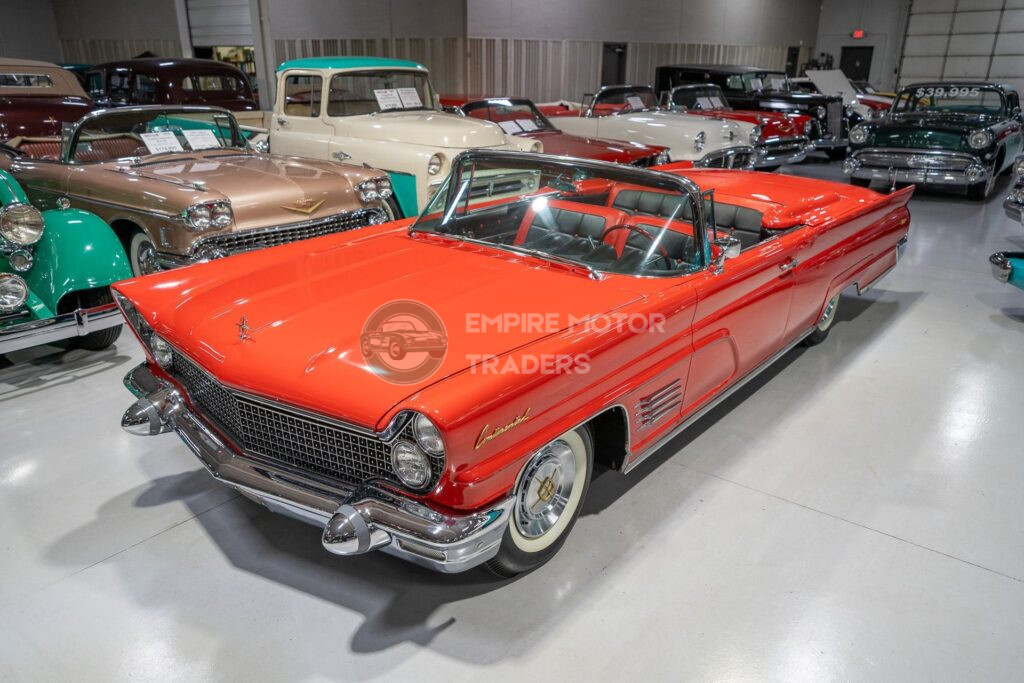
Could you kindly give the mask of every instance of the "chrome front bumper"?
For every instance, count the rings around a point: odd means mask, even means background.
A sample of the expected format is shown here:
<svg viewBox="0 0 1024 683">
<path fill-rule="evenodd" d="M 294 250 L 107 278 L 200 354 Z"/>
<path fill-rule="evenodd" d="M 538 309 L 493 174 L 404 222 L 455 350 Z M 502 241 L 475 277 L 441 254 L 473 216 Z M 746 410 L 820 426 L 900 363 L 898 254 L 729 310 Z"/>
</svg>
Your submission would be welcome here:
<svg viewBox="0 0 1024 683">
<path fill-rule="evenodd" d="M 827 138 L 829 139 L 820 138 L 813 141 L 813 150 L 829 150 L 847 146 L 847 140 L 839 138 Z"/>
<path fill-rule="evenodd" d="M 124 322 L 120 312 L 114 303 L 84 309 L 78 309 L 73 312 L 45 319 L 32 320 L 27 322 L 13 324 L 0 329 L 0 355 L 23 349 L 82 336 L 101 330 L 118 326 Z"/>
<path fill-rule="evenodd" d="M 866 148 L 853 153 L 844 165 L 844 173 L 855 178 L 893 182 L 963 186 L 988 180 L 990 168 L 979 159 L 970 154 L 940 150 L 912 150 L 877 148 Z M 979 175 L 972 180 L 967 178 L 967 169 L 973 166 Z"/>
<path fill-rule="evenodd" d="M 788 164 L 800 163 L 806 159 L 808 151 L 814 148 L 806 138 L 798 137 L 799 138 L 783 139 L 776 138 L 766 140 L 755 148 L 755 168 L 772 167 Z"/>
<path fill-rule="evenodd" d="M 270 509 L 321 528 L 323 548 L 337 555 L 358 555 L 377 549 L 440 572 L 453 573 L 467 570 L 491 559 L 497 552 L 509 520 L 514 499 L 507 498 L 484 510 L 464 515 L 443 514 L 415 501 L 370 485 L 348 489 L 309 480 L 293 472 L 241 456 L 195 414 L 177 388 L 152 373 L 144 363 L 125 376 L 125 385 L 138 399 L 123 415 L 122 426 L 129 433 L 147 435 L 175 432 L 214 477 Z"/>
</svg>

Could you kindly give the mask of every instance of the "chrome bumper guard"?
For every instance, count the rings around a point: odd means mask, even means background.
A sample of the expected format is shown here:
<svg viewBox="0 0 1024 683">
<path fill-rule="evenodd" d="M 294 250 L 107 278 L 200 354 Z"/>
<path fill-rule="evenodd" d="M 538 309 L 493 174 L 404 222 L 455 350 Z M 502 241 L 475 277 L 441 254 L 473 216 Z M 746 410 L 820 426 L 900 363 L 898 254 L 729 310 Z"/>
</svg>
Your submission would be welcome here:
<svg viewBox="0 0 1024 683">
<path fill-rule="evenodd" d="M 23 349 L 86 335 L 101 330 L 121 325 L 124 321 L 116 305 L 112 303 L 84 309 L 78 309 L 72 312 L 54 317 L 13 324 L 0 329 L 0 355 Z"/>
<path fill-rule="evenodd" d="M 1024 252 L 999 252 L 991 255 L 989 259 L 993 275 L 997 281 L 1004 283 L 1008 283 L 1013 275 L 1013 267 L 1010 258 L 1024 258 Z"/>
<path fill-rule="evenodd" d="M 509 520 L 514 499 L 508 498 L 482 511 L 463 515 L 446 515 L 412 500 L 370 485 L 347 489 L 309 480 L 292 472 L 240 456 L 192 411 L 179 390 L 150 371 L 145 363 L 133 369 L 125 378 L 125 386 L 139 399 L 123 414 L 122 427 L 130 433 L 145 435 L 175 432 L 203 464 L 212 476 L 272 510 L 322 528 L 322 543 L 325 549 L 336 555 L 356 555 L 379 550 L 440 572 L 453 573 L 464 571 L 489 560 L 496 554 Z"/>
<path fill-rule="evenodd" d="M 940 150 L 912 150 L 876 148 L 866 148 L 853 153 L 844 166 L 844 172 L 854 178 L 895 182 L 963 186 L 987 180 L 991 169 L 980 160 L 970 154 Z M 973 169 L 976 175 L 973 180 L 968 178 L 968 169 Z"/>
</svg>

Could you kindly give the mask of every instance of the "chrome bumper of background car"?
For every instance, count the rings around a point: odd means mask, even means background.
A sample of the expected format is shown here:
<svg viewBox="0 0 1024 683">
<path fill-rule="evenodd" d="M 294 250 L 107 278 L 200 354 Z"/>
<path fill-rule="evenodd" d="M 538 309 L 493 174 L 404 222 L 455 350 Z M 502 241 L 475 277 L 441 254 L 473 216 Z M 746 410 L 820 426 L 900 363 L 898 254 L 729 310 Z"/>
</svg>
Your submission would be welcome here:
<svg viewBox="0 0 1024 683">
<path fill-rule="evenodd" d="M 941 150 L 866 148 L 853 153 L 844 164 L 843 169 L 848 176 L 863 179 L 926 184 L 967 185 L 987 180 L 991 171 L 981 160 L 971 154 Z"/>
<path fill-rule="evenodd" d="M 285 514 L 323 529 L 322 542 L 326 550 L 337 555 L 358 555 L 377 549 L 440 572 L 451 573 L 464 571 L 491 559 L 497 552 L 509 520 L 514 499 L 508 498 L 482 511 L 459 516 L 443 514 L 417 502 L 370 485 L 349 489 L 331 486 L 304 478 L 294 473 L 240 456 L 190 409 L 181 393 L 174 386 L 153 374 L 144 363 L 125 376 L 125 385 L 138 399 L 122 417 L 122 427 L 133 434 L 151 435 L 175 431 L 214 477 L 275 512 Z"/>
<path fill-rule="evenodd" d="M 52 343 L 66 339 L 84 336 L 93 332 L 121 325 L 124 321 L 115 304 L 111 303 L 100 306 L 77 310 L 51 318 L 34 320 L 27 322 L 14 324 L 0 329 L 0 354 L 8 353 L 22 349 Z"/>
<path fill-rule="evenodd" d="M 828 150 L 847 146 L 847 140 L 839 138 L 820 138 L 813 141 L 813 150 Z"/>
<path fill-rule="evenodd" d="M 799 163 L 806 159 L 807 152 L 813 148 L 806 138 L 800 138 L 781 139 L 777 138 L 765 140 L 763 144 L 757 145 L 755 149 L 755 168 L 770 167 Z"/>
</svg>

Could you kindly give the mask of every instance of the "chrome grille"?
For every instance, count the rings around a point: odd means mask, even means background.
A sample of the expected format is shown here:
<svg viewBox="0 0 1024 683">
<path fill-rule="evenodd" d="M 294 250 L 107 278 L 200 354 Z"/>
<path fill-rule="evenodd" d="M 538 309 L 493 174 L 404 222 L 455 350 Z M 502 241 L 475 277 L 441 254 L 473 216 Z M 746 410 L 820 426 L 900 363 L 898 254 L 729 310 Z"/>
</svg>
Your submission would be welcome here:
<svg viewBox="0 0 1024 683">
<path fill-rule="evenodd" d="M 765 142 L 764 146 L 769 156 L 785 153 L 798 152 L 803 150 L 806 143 L 806 139 L 801 137 L 773 140 Z"/>
<path fill-rule="evenodd" d="M 695 167 L 704 168 L 717 168 L 746 169 L 750 168 L 753 162 L 754 156 L 753 150 L 749 148 L 732 148 L 711 153 L 695 163 Z"/>
<path fill-rule="evenodd" d="M 381 209 L 365 209 L 352 212 L 336 214 L 319 220 L 259 229 L 253 229 L 215 235 L 199 240 L 192 249 L 192 254 L 196 255 L 206 252 L 222 252 L 232 254 L 272 247 L 367 226 L 375 217 L 378 222 L 386 221 L 386 216 Z"/>
<path fill-rule="evenodd" d="M 273 462 L 303 473 L 351 484 L 372 480 L 384 480 L 401 485 L 391 468 L 391 443 L 385 443 L 375 436 L 339 424 L 329 419 L 228 389 L 177 350 L 173 350 L 171 374 L 181 382 L 196 410 L 221 431 L 247 456 Z M 432 474 L 431 487 L 436 484 L 444 467 L 444 457 L 430 456 Z M 411 425 L 406 425 L 397 437 L 412 440 Z"/>
<path fill-rule="evenodd" d="M 970 157 L 948 154 L 942 154 L 916 153 L 912 151 L 901 152 L 895 151 L 872 151 L 868 150 L 857 153 L 855 157 L 863 166 L 874 167 L 905 169 L 936 169 L 958 171 L 962 171 L 974 162 Z"/>
<path fill-rule="evenodd" d="M 828 132 L 832 135 L 834 139 L 841 139 L 844 137 L 842 127 L 842 115 L 843 105 L 841 101 L 830 101 L 827 105 L 827 124 Z"/>
</svg>

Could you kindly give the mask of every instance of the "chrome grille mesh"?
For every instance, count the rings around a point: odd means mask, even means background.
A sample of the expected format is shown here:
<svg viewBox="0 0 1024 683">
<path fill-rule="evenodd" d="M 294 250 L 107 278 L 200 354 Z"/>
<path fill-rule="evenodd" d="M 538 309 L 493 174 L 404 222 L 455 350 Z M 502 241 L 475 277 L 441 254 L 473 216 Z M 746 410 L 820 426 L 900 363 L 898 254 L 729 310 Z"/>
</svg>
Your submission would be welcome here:
<svg viewBox="0 0 1024 683">
<path fill-rule="evenodd" d="M 842 127 L 842 113 L 843 105 L 841 101 L 830 101 L 827 105 L 827 123 L 828 131 L 836 139 L 840 139 L 844 137 Z"/>
<path fill-rule="evenodd" d="M 232 254 L 271 247 L 367 226 L 375 216 L 379 221 L 387 218 L 380 209 L 365 209 L 357 211 L 332 215 L 324 219 L 263 229 L 254 229 L 215 235 L 199 240 L 192 250 L 193 254 L 214 251 L 220 251 Z"/>
<path fill-rule="evenodd" d="M 375 437 L 299 410 L 282 406 L 227 389 L 178 351 L 174 349 L 171 374 L 182 383 L 196 409 L 231 439 L 246 455 L 282 464 L 299 471 L 351 484 L 381 479 L 400 485 L 391 467 L 391 445 Z M 444 457 L 430 456 L 432 473 L 431 487 L 436 483 L 444 466 Z M 398 437 L 413 440 L 408 424 Z"/>
<path fill-rule="evenodd" d="M 745 169 L 749 168 L 753 161 L 753 153 L 745 150 L 741 151 L 730 150 L 716 152 L 708 155 L 695 164 L 696 167 L 707 168 L 718 168 Z"/>
<path fill-rule="evenodd" d="M 892 151 L 863 151 L 854 156 L 863 166 L 908 169 L 934 169 L 962 171 L 973 162 L 969 157 L 947 154 L 934 154 Z"/>
</svg>

